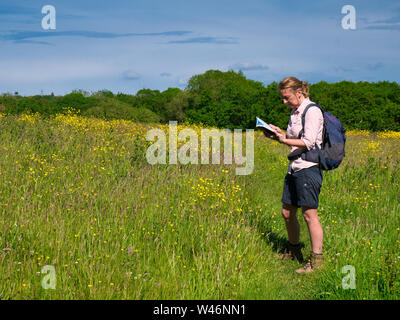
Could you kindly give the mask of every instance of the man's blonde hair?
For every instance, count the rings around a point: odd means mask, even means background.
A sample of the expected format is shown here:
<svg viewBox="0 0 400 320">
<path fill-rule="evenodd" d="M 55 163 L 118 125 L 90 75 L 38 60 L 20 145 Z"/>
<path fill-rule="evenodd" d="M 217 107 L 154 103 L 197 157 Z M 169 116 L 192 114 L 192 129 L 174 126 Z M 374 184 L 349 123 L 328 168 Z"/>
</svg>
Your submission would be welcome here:
<svg viewBox="0 0 400 320">
<path fill-rule="evenodd" d="M 295 77 L 287 77 L 280 81 L 280 82 L 278 86 L 279 90 L 287 89 L 291 89 L 294 91 L 298 90 L 296 89 L 301 89 L 302 94 L 305 98 L 309 97 L 309 86 L 308 82 L 304 81 L 301 81 Z"/>
</svg>

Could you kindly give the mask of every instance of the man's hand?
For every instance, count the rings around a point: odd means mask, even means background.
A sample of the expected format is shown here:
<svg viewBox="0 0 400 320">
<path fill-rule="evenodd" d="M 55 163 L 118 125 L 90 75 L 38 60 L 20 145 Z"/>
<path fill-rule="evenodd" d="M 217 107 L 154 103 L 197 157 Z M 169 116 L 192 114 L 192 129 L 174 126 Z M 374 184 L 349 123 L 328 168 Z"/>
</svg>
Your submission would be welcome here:
<svg viewBox="0 0 400 320">
<path fill-rule="evenodd" d="M 286 136 L 284 132 L 278 127 L 271 124 L 270 123 L 270 128 L 271 126 L 274 130 L 277 136 L 284 136 L 282 137 L 286 138 Z"/>
<path fill-rule="evenodd" d="M 278 127 L 271 124 L 268 124 L 274 129 L 275 133 L 273 133 L 268 130 L 264 129 L 263 131 L 265 136 L 273 140 L 283 143 L 283 140 L 286 139 L 286 134 Z"/>
<path fill-rule="evenodd" d="M 275 133 L 271 132 L 271 131 L 264 128 L 261 128 L 263 132 L 266 137 L 274 140 L 277 140 L 277 137 Z"/>
</svg>

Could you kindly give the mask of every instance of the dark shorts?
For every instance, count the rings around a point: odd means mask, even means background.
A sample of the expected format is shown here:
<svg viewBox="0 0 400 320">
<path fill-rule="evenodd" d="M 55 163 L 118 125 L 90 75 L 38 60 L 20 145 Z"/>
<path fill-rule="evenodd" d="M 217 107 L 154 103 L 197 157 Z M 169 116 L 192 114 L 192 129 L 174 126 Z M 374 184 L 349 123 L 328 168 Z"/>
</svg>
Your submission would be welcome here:
<svg viewBox="0 0 400 320">
<path fill-rule="evenodd" d="M 286 204 L 295 206 L 300 207 L 304 206 L 312 208 L 317 209 L 319 204 L 319 196 L 322 184 L 323 177 L 322 170 L 317 166 L 312 166 L 312 167 L 300 170 L 296 172 L 287 173 L 284 182 L 283 193 L 281 201 Z"/>
</svg>

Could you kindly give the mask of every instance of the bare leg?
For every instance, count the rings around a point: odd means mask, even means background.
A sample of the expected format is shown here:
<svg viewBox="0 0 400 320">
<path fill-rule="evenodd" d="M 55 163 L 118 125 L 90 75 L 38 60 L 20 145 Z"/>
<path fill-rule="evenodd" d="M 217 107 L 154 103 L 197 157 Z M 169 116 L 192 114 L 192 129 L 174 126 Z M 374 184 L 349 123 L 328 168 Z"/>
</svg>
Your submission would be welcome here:
<svg viewBox="0 0 400 320">
<path fill-rule="evenodd" d="M 303 216 L 307 224 L 310 236 L 311 241 L 312 251 L 317 254 L 322 254 L 323 238 L 323 231 L 320 223 L 318 218 L 317 209 L 313 209 L 308 207 L 302 207 L 302 210 Z"/>
<path fill-rule="evenodd" d="M 282 210 L 282 215 L 285 221 L 288 234 L 288 238 L 290 243 L 294 245 L 299 244 L 300 226 L 296 216 L 297 211 L 297 207 L 283 203 Z"/>
</svg>

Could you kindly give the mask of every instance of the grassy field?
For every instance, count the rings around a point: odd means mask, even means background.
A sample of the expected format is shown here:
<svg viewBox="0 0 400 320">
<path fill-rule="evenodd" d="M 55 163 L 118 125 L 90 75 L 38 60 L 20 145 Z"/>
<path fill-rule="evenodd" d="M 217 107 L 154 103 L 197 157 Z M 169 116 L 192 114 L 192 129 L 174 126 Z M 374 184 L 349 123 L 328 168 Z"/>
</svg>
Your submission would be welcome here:
<svg viewBox="0 0 400 320">
<path fill-rule="evenodd" d="M 236 165 L 149 165 L 145 159 L 146 145 L 144 138 L 150 126 L 124 121 L 106 121 L 85 118 L 70 112 L 47 119 L 34 115 L 2 115 L 0 119 L 0 171 L 2 179 L 0 190 L 0 299 L 400 299 L 400 133 L 371 133 L 363 131 L 349 132 L 345 160 L 338 169 L 324 174 L 319 213 L 324 232 L 325 266 L 313 274 L 299 276 L 293 271 L 299 267 L 298 262 L 277 260 L 276 255 L 286 239 L 286 231 L 281 214 L 281 194 L 287 163 L 288 148 L 265 138 L 257 132 L 255 142 L 255 167 L 252 175 L 242 176 L 235 175 Z M 353 266 L 355 273 L 355 289 L 345 289 L 341 283 L 348 273 L 342 273 L 344 266 Z M 298 212 L 304 256 L 311 250 L 307 227 Z M 44 273 L 43 266 L 52 266 L 55 282 L 44 281 L 49 274 Z M 53 285 L 56 289 L 43 289 L 42 282 Z"/>
</svg>

